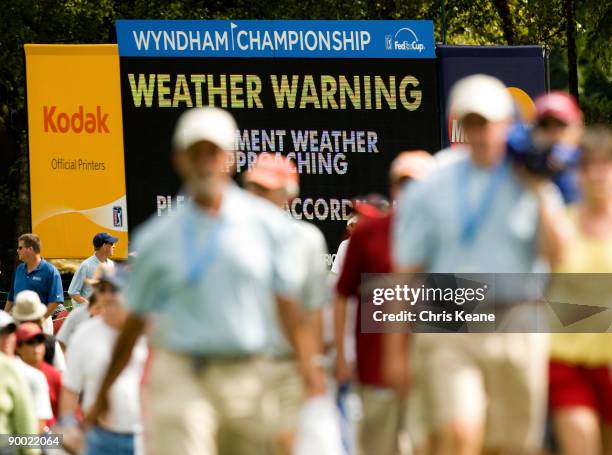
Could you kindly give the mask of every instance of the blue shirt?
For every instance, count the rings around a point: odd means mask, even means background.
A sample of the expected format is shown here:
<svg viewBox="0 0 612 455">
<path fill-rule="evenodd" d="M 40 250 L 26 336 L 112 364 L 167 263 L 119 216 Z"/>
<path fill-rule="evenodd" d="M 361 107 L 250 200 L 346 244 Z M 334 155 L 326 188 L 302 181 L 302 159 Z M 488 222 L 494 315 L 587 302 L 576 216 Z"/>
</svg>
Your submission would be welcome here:
<svg viewBox="0 0 612 455">
<path fill-rule="evenodd" d="M 300 271 L 292 262 L 294 258 L 287 247 L 293 230 L 284 212 L 271 204 L 230 184 L 224 192 L 220 210 L 216 216 L 212 216 L 191 202 L 182 207 L 174 216 L 154 219 L 141 228 L 135 237 L 136 258 L 130 273 L 127 290 L 127 305 L 133 313 L 143 315 L 153 314 L 154 328 L 151 339 L 153 345 L 175 351 L 203 355 L 223 357 L 258 353 L 267 351 L 272 343 L 270 326 L 279 322 L 270 318 L 270 305 L 275 305 L 275 295 L 282 295 L 297 298 L 299 293 Z M 193 272 L 201 262 L 207 263 L 197 274 Z"/>
<path fill-rule="evenodd" d="M 480 204 L 486 192 L 490 191 L 494 170 L 479 168 L 473 164 L 466 150 L 456 150 L 457 158 L 439 167 L 424 181 L 411 183 L 404 191 L 399 201 L 394 230 L 393 255 L 395 263 L 401 266 L 421 265 L 429 273 L 528 273 L 536 271 L 539 264 L 537 246 L 538 220 L 538 202 L 534 195 L 523 187 L 511 170 L 503 175 L 493 194 L 490 208 L 479 221 L 478 230 L 470 243 L 462 240 L 461 230 L 466 214 L 461 212 L 465 207 L 474 208 Z"/>
<path fill-rule="evenodd" d="M 102 264 L 95 254 L 82 262 L 73 277 L 68 290 L 68 293 L 71 297 L 77 293 L 87 300 L 93 294 L 93 287 L 86 281 L 93 278 L 98 267 Z M 110 267 L 114 267 L 114 262 L 108 258 L 106 262 Z M 81 305 L 73 299 L 72 301 L 73 305 Z"/>
<path fill-rule="evenodd" d="M 8 301 L 15 301 L 15 295 L 24 290 L 32 290 L 38 294 L 42 303 L 46 305 L 50 303 L 58 302 L 62 303 L 64 299 L 63 287 L 60 275 L 58 271 L 54 266 L 43 258 L 37 267 L 29 273 L 27 271 L 27 266 L 24 262 L 18 266 L 14 274 L 12 285 L 8 297 Z"/>
</svg>

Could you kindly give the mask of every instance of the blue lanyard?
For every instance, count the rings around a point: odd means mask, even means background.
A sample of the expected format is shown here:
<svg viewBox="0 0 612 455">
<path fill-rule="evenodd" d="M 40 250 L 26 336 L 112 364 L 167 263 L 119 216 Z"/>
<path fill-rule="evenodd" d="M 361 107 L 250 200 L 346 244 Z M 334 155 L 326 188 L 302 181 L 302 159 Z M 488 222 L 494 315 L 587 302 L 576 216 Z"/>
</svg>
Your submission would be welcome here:
<svg viewBox="0 0 612 455">
<path fill-rule="evenodd" d="M 479 203 L 472 209 L 469 204 L 469 196 L 468 192 L 469 176 L 471 164 L 467 163 L 460 169 L 458 182 L 459 212 L 461 223 L 461 240 L 464 245 L 471 245 L 480 229 L 484 223 L 490 211 L 497 192 L 500 186 L 507 174 L 510 168 L 509 160 L 503 160 L 491 173 L 489 183 L 484 191 Z"/>
<path fill-rule="evenodd" d="M 216 258 L 220 248 L 220 240 L 223 222 L 220 219 L 215 221 L 206 239 L 205 243 L 201 249 L 198 248 L 197 241 L 197 233 L 195 227 L 197 220 L 193 217 L 184 215 L 183 220 L 183 239 L 185 256 L 187 268 L 187 280 L 190 286 L 194 286 L 202 279 Z"/>
</svg>

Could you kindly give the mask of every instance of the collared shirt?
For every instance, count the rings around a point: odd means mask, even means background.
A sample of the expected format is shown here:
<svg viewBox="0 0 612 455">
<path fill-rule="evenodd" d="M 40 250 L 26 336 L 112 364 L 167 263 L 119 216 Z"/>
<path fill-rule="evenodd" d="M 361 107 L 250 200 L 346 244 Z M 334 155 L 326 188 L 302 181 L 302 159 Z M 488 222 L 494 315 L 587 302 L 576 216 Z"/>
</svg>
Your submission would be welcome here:
<svg viewBox="0 0 612 455">
<path fill-rule="evenodd" d="M 86 281 L 92 279 L 97 269 L 102 263 L 95 254 L 82 262 L 73 277 L 68 290 L 68 294 L 71 296 L 78 294 L 87 300 L 93 292 L 93 287 Z M 114 268 L 114 262 L 108 258 L 105 263 Z M 73 299 L 73 305 L 81 305 Z"/>
<path fill-rule="evenodd" d="M 304 311 L 312 311 L 317 310 L 330 303 L 332 283 L 331 278 L 324 261 L 324 256 L 327 252 L 325 238 L 319 229 L 314 225 L 306 221 L 292 219 L 291 216 L 287 216 L 290 222 L 291 234 L 285 247 L 288 251 L 292 251 L 292 267 L 299 275 L 298 299 Z M 269 332 L 272 340 L 271 353 L 275 355 L 285 355 L 291 352 L 291 347 L 278 323 L 277 307 L 274 305 L 270 307 L 272 311 L 271 316 L 267 319 L 270 323 Z"/>
<path fill-rule="evenodd" d="M 13 360 L 0 352 L 0 434 L 33 434 L 37 433 L 37 426 L 31 394 L 26 381 L 20 374 Z M 0 450 L 5 447 L 0 446 Z"/>
<path fill-rule="evenodd" d="M 512 171 L 508 172 L 497 187 L 488 213 L 479 220 L 479 228 L 473 241 L 466 243 L 461 238 L 462 203 L 472 207 L 477 206 L 490 186 L 493 171 L 479 168 L 472 163 L 466 149 L 456 151 L 458 157 L 438 169 L 424 181 L 415 182 L 408 186 L 399 200 L 393 235 L 393 256 L 395 263 L 402 266 L 421 265 L 429 273 L 527 273 L 536 271 L 538 264 L 537 238 L 538 224 L 538 202 L 534 195 L 522 186 Z M 464 185 L 464 191 L 467 201 L 460 201 L 459 185 Z"/>
<path fill-rule="evenodd" d="M 87 303 L 86 305 L 80 305 L 72 310 L 66 320 L 65 320 L 56 336 L 56 340 L 67 346 L 70 339 L 79 325 L 86 321 L 91 317 Z"/>
<path fill-rule="evenodd" d="M 46 305 L 51 303 L 64 301 L 63 287 L 60 275 L 58 271 L 54 266 L 44 259 L 42 259 L 38 266 L 28 274 L 27 270 L 27 266 L 24 262 L 18 266 L 14 274 L 12 285 L 8 297 L 9 301 L 15 301 L 15 295 L 24 290 L 32 290 L 38 294 L 42 303 Z"/>
<path fill-rule="evenodd" d="M 191 202 L 182 207 L 173 217 L 153 219 L 140 229 L 135 239 L 136 256 L 127 289 L 127 303 L 132 312 L 142 315 L 155 314 L 153 331 L 151 338 L 153 345 L 180 352 L 214 356 L 237 356 L 265 351 L 271 341 L 269 336 L 268 305 L 275 305 L 275 295 L 297 297 L 299 278 L 292 262 L 291 251 L 286 248 L 291 231 L 290 222 L 278 208 L 238 188 L 232 183 L 225 189 L 218 215 L 212 216 Z M 199 260 L 207 262 L 207 266 L 193 275 Z"/>
<path fill-rule="evenodd" d="M 355 302 L 356 306 L 355 331 L 356 365 L 357 375 L 360 383 L 378 387 L 385 387 L 382 369 L 383 333 L 367 333 L 361 331 L 361 318 L 360 289 L 362 281 L 362 274 L 370 273 L 375 274 L 391 272 L 391 249 L 390 240 L 393 215 L 389 214 L 381 218 L 370 218 L 359 222 L 351 236 L 343 266 L 336 285 L 337 293 L 348 298 L 348 302 Z"/>
</svg>

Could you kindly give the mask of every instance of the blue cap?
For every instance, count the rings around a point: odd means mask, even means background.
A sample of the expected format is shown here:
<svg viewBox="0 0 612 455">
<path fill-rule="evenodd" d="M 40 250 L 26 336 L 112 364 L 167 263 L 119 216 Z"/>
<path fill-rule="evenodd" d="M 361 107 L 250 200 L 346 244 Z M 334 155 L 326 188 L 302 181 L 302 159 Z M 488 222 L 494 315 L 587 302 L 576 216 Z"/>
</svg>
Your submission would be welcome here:
<svg viewBox="0 0 612 455">
<path fill-rule="evenodd" d="M 93 240 L 93 244 L 95 248 L 99 248 L 103 246 L 104 244 L 109 243 L 113 243 L 111 244 L 117 243 L 118 239 L 117 237 L 114 237 L 107 233 L 99 233 L 94 236 Z"/>
</svg>

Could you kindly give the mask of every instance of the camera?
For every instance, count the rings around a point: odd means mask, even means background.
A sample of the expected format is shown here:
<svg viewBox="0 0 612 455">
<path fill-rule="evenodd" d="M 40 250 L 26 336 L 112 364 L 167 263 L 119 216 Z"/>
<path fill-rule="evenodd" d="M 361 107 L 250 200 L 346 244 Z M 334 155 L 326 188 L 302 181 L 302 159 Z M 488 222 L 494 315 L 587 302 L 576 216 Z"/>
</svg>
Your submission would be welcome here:
<svg viewBox="0 0 612 455">
<path fill-rule="evenodd" d="M 558 143 L 539 143 L 534 140 L 533 129 L 521 123 L 515 123 L 510 129 L 507 141 L 507 153 L 515 163 L 522 165 L 529 171 L 544 177 L 553 178 L 560 178 L 564 173 L 571 172 L 577 165 L 580 155 L 580 149 L 575 146 Z"/>
</svg>

